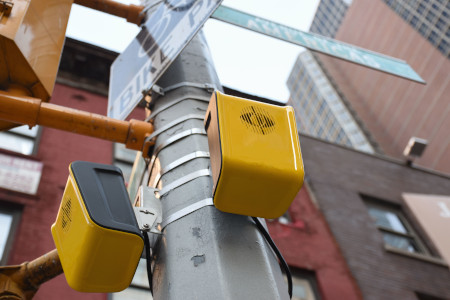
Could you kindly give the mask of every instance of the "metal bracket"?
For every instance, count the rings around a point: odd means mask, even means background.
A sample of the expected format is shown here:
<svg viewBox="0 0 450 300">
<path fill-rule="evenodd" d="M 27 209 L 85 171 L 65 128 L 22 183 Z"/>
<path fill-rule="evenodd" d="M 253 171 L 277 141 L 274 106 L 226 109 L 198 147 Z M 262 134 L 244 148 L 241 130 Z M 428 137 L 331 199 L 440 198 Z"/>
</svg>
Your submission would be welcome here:
<svg viewBox="0 0 450 300">
<path fill-rule="evenodd" d="M 165 94 L 165 92 L 163 88 L 155 84 L 152 87 L 150 92 L 153 93 L 155 93 L 161 96 L 164 96 Z"/>
<path fill-rule="evenodd" d="M 141 231 L 150 232 L 156 234 L 161 234 L 159 227 L 162 221 L 162 210 L 160 201 L 155 194 L 158 190 L 153 188 L 144 186 L 140 186 L 134 203 L 134 209 L 139 228 Z"/>
<path fill-rule="evenodd" d="M 140 230 L 143 231 L 149 232 L 154 225 L 157 217 L 155 213 L 150 210 L 152 209 L 144 208 L 134 207 L 134 209 L 139 227 Z"/>
</svg>

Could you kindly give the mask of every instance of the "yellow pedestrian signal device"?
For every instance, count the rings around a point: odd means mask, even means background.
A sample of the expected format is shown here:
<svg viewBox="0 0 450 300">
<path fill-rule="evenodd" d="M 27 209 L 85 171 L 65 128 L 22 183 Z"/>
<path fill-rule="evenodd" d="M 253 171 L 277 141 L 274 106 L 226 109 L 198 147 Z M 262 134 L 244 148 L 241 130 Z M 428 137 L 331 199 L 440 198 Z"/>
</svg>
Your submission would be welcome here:
<svg viewBox="0 0 450 300">
<path fill-rule="evenodd" d="M 212 96 L 205 118 L 205 128 L 207 132 L 210 152 L 213 181 L 214 205 L 220 210 L 226 212 L 257 217 L 272 218 L 280 217 L 288 208 L 301 187 L 303 183 L 304 171 L 293 107 L 281 107 L 222 94 L 216 91 Z"/>
<path fill-rule="evenodd" d="M 136 270 L 144 245 L 143 238 L 139 229 L 133 209 L 127 193 L 121 171 L 117 167 L 106 165 L 78 161 L 72 163 L 69 168 L 70 173 L 56 220 L 51 229 L 67 282 L 75 290 L 83 292 L 118 292 L 128 287 Z"/>
<path fill-rule="evenodd" d="M 0 3 L 0 89 L 8 90 L 10 85 L 18 85 L 28 89 L 31 95 L 44 101 L 48 101 L 53 91 L 65 38 L 66 29 L 73 0 L 31 0 L 23 1 L 7 0 Z"/>
</svg>

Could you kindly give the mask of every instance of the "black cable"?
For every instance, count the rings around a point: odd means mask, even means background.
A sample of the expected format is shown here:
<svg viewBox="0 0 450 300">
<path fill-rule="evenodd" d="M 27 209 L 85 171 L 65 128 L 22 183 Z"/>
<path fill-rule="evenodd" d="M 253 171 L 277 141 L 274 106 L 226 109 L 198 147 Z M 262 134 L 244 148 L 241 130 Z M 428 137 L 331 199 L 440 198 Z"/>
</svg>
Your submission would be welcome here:
<svg viewBox="0 0 450 300">
<path fill-rule="evenodd" d="M 252 217 L 252 218 L 260 232 L 262 233 L 266 240 L 272 248 L 279 260 L 281 266 L 284 270 L 287 278 L 288 284 L 288 293 L 291 299 L 292 297 L 292 288 L 293 290 L 292 281 L 292 276 L 289 267 L 283 257 L 276 245 L 265 228 L 257 217 Z"/>
<path fill-rule="evenodd" d="M 145 248 L 146 262 L 147 268 L 147 272 L 149 284 L 149 286 L 151 293 L 153 293 L 152 280 L 151 260 L 150 249 L 150 244 L 148 232 L 143 232 Z"/>
</svg>

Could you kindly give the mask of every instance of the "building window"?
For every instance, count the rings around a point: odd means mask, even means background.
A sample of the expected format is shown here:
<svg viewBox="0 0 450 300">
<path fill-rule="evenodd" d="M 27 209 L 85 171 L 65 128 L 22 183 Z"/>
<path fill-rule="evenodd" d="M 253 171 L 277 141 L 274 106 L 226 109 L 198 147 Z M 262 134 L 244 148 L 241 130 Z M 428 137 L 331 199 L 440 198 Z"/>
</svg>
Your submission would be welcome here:
<svg viewBox="0 0 450 300">
<path fill-rule="evenodd" d="M 133 150 L 127 149 L 124 144 L 121 144 L 118 143 L 114 144 L 114 160 L 113 164 L 121 169 L 123 173 L 125 182 L 128 183 L 131 175 L 133 164 L 135 160 L 137 151 Z"/>
<path fill-rule="evenodd" d="M 7 260 L 8 258 L 8 254 L 12 244 L 14 233 L 18 223 L 20 215 L 20 210 L 15 208 L 11 208 L 7 206 L 3 206 L 0 202 L 0 265 L 6 265 Z"/>
<path fill-rule="evenodd" d="M 149 300 L 153 299 L 149 288 L 148 281 L 146 264 L 146 260 L 143 258 L 141 258 L 132 281 L 129 287 L 121 292 L 115 293 L 110 294 L 109 299 L 114 300 Z"/>
<path fill-rule="evenodd" d="M 314 272 L 305 270 L 297 269 L 292 269 L 292 275 L 293 287 L 292 300 L 320 300 L 321 298 L 319 292 L 317 283 Z"/>
<path fill-rule="evenodd" d="M 444 300 L 446 299 L 442 298 L 430 295 L 424 293 L 416 292 L 416 295 L 419 300 Z"/>
<path fill-rule="evenodd" d="M 384 243 L 389 247 L 395 248 L 410 253 L 429 254 L 429 253 L 414 231 L 399 207 L 389 205 L 379 200 L 368 197 L 364 197 L 367 205 L 369 214 L 372 218 L 383 236 Z"/>
<path fill-rule="evenodd" d="M 29 130 L 29 126 L 24 125 L 9 130 L 5 132 L 0 132 L 0 147 L 11 151 L 20 153 L 26 155 L 30 155 L 34 153 L 35 147 L 35 141 L 38 133 L 39 127 L 35 126 Z"/>
<path fill-rule="evenodd" d="M 441 18 L 440 17 L 436 23 L 436 27 L 440 30 L 444 31 L 445 29 L 446 24 L 445 21 Z"/>
<path fill-rule="evenodd" d="M 434 31 L 431 31 L 430 36 L 429 35 L 428 40 L 433 44 L 437 44 L 439 39 L 439 38 L 438 34 Z"/>
<path fill-rule="evenodd" d="M 413 25 L 413 27 L 417 27 L 418 22 L 419 24 L 419 19 L 415 16 L 413 16 L 411 20 L 411 25 Z"/>
<path fill-rule="evenodd" d="M 278 218 L 278 222 L 282 224 L 288 224 L 292 223 L 292 219 L 289 213 L 289 211 L 286 211 L 282 216 Z"/>
</svg>

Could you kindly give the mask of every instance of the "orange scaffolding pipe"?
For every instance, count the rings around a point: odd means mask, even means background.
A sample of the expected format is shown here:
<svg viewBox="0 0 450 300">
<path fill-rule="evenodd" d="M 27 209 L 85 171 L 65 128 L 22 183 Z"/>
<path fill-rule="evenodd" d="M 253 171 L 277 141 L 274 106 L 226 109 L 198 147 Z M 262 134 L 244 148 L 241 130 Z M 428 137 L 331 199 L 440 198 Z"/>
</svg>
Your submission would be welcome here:
<svg viewBox="0 0 450 300">
<path fill-rule="evenodd" d="M 0 91 L 0 120 L 31 126 L 39 125 L 107 140 L 114 142 L 123 143 L 127 148 L 135 150 L 142 151 L 144 156 L 147 156 L 148 148 L 152 145 L 144 140 L 150 135 L 153 131 L 153 124 L 137 120 L 123 121 L 96 114 L 43 102 L 39 99 L 23 96 L 15 96 L 8 93 Z"/>
<path fill-rule="evenodd" d="M 115 1 L 109 0 L 74 0 L 74 3 L 83 6 L 100 11 L 116 16 L 124 18 L 129 22 L 137 25 L 141 24 L 145 16 L 143 12 L 144 7 L 131 4 L 129 5 L 123 4 Z"/>
<path fill-rule="evenodd" d="M 56 249 L 55 249 L 30 262 L 25 262 L 20 265 L 0 267 L 0 299 L 19 299 L 23 300 L 32 298 L 39 288 L 41 284 L 55 277 L 63 272 L 59 257 Z"/>
</svg>

